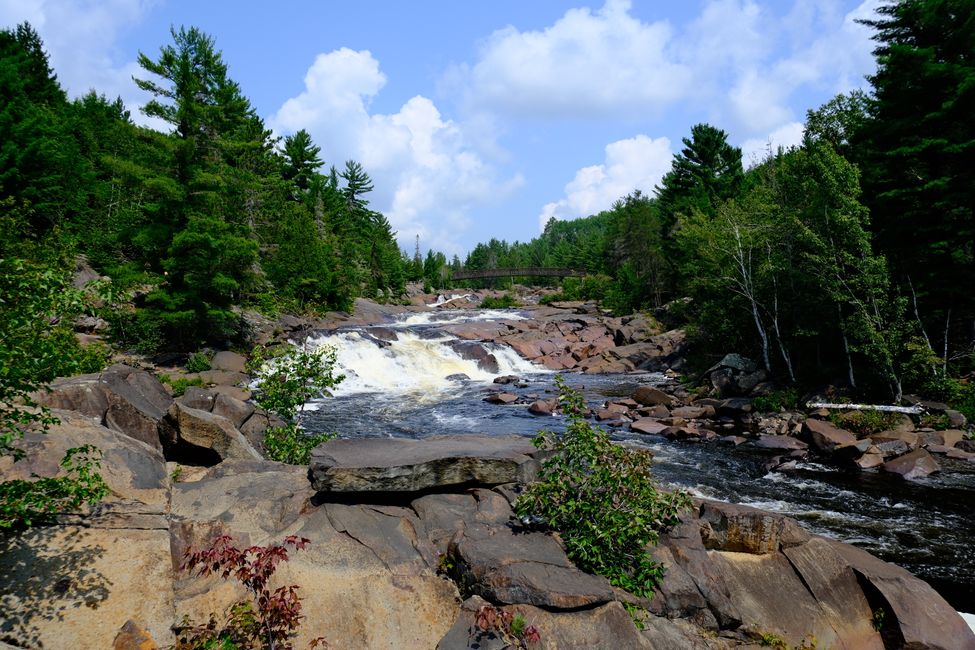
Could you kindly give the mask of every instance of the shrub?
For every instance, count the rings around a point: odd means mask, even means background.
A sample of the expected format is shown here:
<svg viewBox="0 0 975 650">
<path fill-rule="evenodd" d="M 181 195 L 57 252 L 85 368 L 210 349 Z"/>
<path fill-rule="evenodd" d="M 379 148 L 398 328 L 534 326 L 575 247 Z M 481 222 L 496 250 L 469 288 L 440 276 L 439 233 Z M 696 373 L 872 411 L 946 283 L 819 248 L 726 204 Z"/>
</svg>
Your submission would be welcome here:
<svg viewBox="0 0 975 650">
<path fill-rule="evenodd" d="M 161 383 L 170 385 L 173 397 L 179 397 L 185 394 L 188 387 L 193 386 L 203 387 L 207 384 L 201 378 L 197 377 L 188 378 L 186 377 L 178 377 L 174 378 L 167 375 L 161 375 L 157 377 Z"/>
<path fill-rule="evenodd" d="M 499 297 L 495 297 L 489 296 L 482 299 L 480 307 L 484 309 L 500 309 L 517 307 L 519 304 L 515 298 L 509 294 L 506 293 Z"/>
<path fill-rule="evenodd" d="M 212 614 L 205 625 L 191 626 L 184 620 L 185 627 L 179 632 L 175 650 L 233 649 L 238 650 L 290 650 L 302 617 L 297 585 L 282 586 L 272 591 L 269 583 L 279 564 L 288 560 L 288 545 L 300 551 L 309 545 L 309 539 L 289 536 L 282 543 L 266 547 L 256 546 L 240 549 L 233 545 L 232 537 L 224 535 L 216 538 L 209 547 L 199 550 L 187 549 L 182 570 L 201 576 L 220 574 L 225 578 L 233 577 L 250 592 L 251 599 L 238 602 L 230 607 L 226 621 L 221 625 Z M 323 639 L 314 639 L 310 647 L 328 647 Z"/>
<path fill-rule="evenodd" d="M 495 636 L 501 639 L 509 648 L 526 649 L 540 642 L 541 636 L 536 626 L 527 624 L 526 620 L 519 614 L 514 614 L 491 605 L 483 605 L 476 610 L 474 632 L 471 636 L 471 647 L 480 647 L 481 636 Z"/>
<path fill-rule="evenodd" d="M 780 391 L 774 391 L 764 396 L 759 396 L 754 398 L 752 403 L 754 410 L 761 413 L 774 412 L 778 412 L 784 409 L 788 410 L 793 409 L 798 405 L 798 393 L 793 389 Z"/>
<path fill-rule="evenodd" d="M 849 411 L 830 414 L 830 421 L 836 426 L 850 431 L 860 436 L 873 434 L 892 429 L 901 418 L 901 414 L 877 411 L 863 410 L 865 411 Z"/>
<path fill-rule="evenodd" d="M 212 356 L 205 352 L 201 351 L 198 351 L 191 354 L 188 358 L 186 364 L 186 368 L 188 372 L 195 373 L 204 372 L 211 369 L 211 362 Z"/>
<path fill-rule="evenodd" d="M 533 441 L 537 447 L 551 451 L 553 455 L 544 462 L 538 477 L 515 502 L 514 507 L 518 516 L 537 519 L 560 533 L 568 555 L 580 568 L 603 575 L 614 585 L 644 597 L 650 597 L 654 587 L 663 577 L 663 566 L 651 559 L 646 547 L 657 542 L 660 533 L 679 521 L 679 512 L 691 504 L 689 495 L 682 491 L 668 492 L 658 488 L 649 470 L 652 455 L 649 451 L 625 448 L 613 443 L 605 431 L 593 426 L 585 417 L 585 405 L 580 394 L 572 390 L 557 376 L 561 408 L 570 418 L 564 434 L 541 431 Z"/>
<path fill-rule="evenodd" d="M 306 403 L 313 398 L 321 395 L 344 380 L 344 375 L 335 373 L 336 349 L 326 346 L 310 352 L 295 346 L 276 353 L 260 345 L 251 353 L 250 368 L 258 371 L 255 402 L 269 413 L 274 413 L 286 421 L 285 427 L 272 427 L 266 432 L 264 443 L 265 454 L 272 460 L 293 464 L 307 464 L 311 450 L 320 443 L 332 438 L 334 434 L 307 435 L 301 430 L 300 419 Z"/>
</svg>

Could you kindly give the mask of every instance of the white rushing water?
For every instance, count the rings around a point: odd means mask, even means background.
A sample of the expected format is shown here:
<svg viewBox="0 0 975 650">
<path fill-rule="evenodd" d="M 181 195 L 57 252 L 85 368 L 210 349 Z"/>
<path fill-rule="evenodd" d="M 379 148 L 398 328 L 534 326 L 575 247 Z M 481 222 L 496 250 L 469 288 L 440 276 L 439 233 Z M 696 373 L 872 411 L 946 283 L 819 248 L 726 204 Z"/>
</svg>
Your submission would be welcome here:
<svg viewBox="0 0 975 650">
<path fill-rule="evenodd" d="M 419 326 L 441 325 L 501 319 L 524 319 L 521 314 L 491 310 L 409 314 L 382 329 L 395 331 L 395 340 L 378 340 L 369 334 L 369 328 L 343 330 L 309 339 L 308 345 L 312 347 L 330 346 L 336 349 L 338 371 L 347 378 L 331 391 L 337 396 L 367 393 L 379 393 L 385 395 L 410 395 L 413 400 L 437 401 L 466 377 L 470 381 L 490 382 L 498 375 L 526 375 L 547 372 L 543 368 L 521 358 L 510 348 L 500 345 L 463 341 L 447 333 L 427 331 L 421 334 L 414 330 Z M 480 346 L 497 361 L 498 372 L 492 372 L 480 367 L 477 360 L 466 357 L 451 345 Z"/>
</svg>

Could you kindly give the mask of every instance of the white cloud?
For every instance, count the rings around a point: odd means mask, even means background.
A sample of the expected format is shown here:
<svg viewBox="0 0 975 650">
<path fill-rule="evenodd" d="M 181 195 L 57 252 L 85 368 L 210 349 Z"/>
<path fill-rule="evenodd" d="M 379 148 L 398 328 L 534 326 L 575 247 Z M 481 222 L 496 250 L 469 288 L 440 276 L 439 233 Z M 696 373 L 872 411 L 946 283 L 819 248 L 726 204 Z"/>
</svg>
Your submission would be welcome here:
<svg viewBox="0 0 975 650">
<path fill-rule="evenodd" d="M 467 101 L 478 108 L 531 117 L 573 117 L 627 113 L 635 116 L 670 104 L 685 93 L 689 79 L 686 68 L 667 54 L 673 31 L 667 22 L 644 23 L 630 15 L 630 2 L 626 0 L 608 0 L 600 10 L 593 12 L 587 8 L 569 10 L 551 26 L 541 31 L 519 31 L 511 26 L 493 33 L 482 46 L 479 59 L 474 65 L 453 68 L 448 75 L 454 84 L 466 85 Z"/>
<path fill-rule="evenodd" d="M 392 114 L 370 113 L 369 103 L 384 87 L 387 80 L 371 52 L 342 49 L 318 55 L 305 76 L 305 89 L 298 95 L 285 101 L 268 123 L 277 131 L 285 134 L 305 128 L 323 149 L 323 157 L 340 168 L 346 159 L 358 160 L 374 179 L 376 190 L 369 198 L 374 206 L 385 214 L 406 246 L 418 233 L 424 245 L 451 252 L 460 252 L 459 240 L 468 226 L 467 214 L 471 208 L 498 200 L 509 194 L 523 182 L 519 176 L 501 181 L 496 171 L 467 136 L 462 125 L 445 119 L 430 99 L 417 94 Z"/>
<path fill-rule="evenodd" d="M 87 2 L 79 0 L 0 0 L 0 24 L 9 27 L 27 20 L 41 36 L 59 80 L 70 96 L 75 97 L 86 93 L 93 88 L 112 99 L 120 95 L 135 119 L 145 121 L 137 110 L 147 99 L 130 79 L 141 70 L 135 61 L 127 61 L 116 51 L 115 46 L 119 33 L 140 21 L 154 4 L 154 0 L 107 0 L 100 2 Z"/>
<path fill-rule="evenodd" d="M 790 122 L 775 129 L 765 138 L 755 138 L 747 140 L 741 145 L 743 162 L 746 167 L 761 162 L 770 151 L 775 151 L 780 148 L 788 149 L 801 144 L 804 132 L 804 124 L 799 122 Z"/>
<path fill-rule="evenodd" d="M 539 217 L 540 230 L 552 218 L 567 220 L 595 214 L 612 206 L 615 201 L 637 189 L 649 195 L 673 163 L 670 142 L 667 138 L 653 139 L 643 134 L 631 138 L 617 141 L 606 145 L 604 163 L 583 168 L 577 171 L 574 179 L 565 186 L 565 197 L 544 206 Z"/>
</svg>

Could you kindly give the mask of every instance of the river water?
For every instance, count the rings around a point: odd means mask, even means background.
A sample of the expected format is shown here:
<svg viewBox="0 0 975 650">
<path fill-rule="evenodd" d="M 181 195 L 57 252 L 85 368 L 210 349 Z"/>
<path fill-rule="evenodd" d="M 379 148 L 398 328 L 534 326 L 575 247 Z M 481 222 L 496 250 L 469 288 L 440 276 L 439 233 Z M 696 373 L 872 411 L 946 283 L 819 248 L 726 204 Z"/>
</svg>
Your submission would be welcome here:
<svg viewBox="0 0 975 650">
<path fill-rule="evenodd" d="M 756 449 L 668 441 L 662 438 L 614 430 L 613 437 L 650 448 L 655 455 L 654 470 L 661 481 L 688 489 L 696 495 L 744 504 L 792 516 L 812 532 L 855 544 L 924 578 L 959 611 L 975 611 L 975 525 L 975 464 L 938 457 L 944 471 L 918 482 L 876 472 L 849 472 L 815 462 L 801 463 L 793 470 L 769 472 L 766 467 L 770 454 Z M 508 348 L 483 344 L 498 366 L 493 373 L 458 351 L 458 340 L 440 329 L 445 323 L 522 318 L 520 313 L 507 310 L 413 313 L 379 327 L 355 327 L 322 334 L 309 340 L 309 345 L 334 345 L 345 378 L 332 397 L 309 404 L 302 424 L 311 432 L 333 431 L 344 437 L 422 437 L 441 434 L 472 433 L 533 435 L 540 429 L 560 430 L 564 425 L 562 418 L 531 416 L 524 404 L 500 406 L 483 402 L 484 395 L 498 388 L 492 381 L 497 375 L 516 375 L 524 380 L 524 386 L 506 385 L 504 389 L 522 396 L 554 396 L 554 375 L 524 360 Z M 661 374 L 593 375 L 567 374 L 566 382 L 582 391 L 590 406 L 597 406 L 608 398 L 630 396 L 637 385 L 663 382 Z"/>
</svg>

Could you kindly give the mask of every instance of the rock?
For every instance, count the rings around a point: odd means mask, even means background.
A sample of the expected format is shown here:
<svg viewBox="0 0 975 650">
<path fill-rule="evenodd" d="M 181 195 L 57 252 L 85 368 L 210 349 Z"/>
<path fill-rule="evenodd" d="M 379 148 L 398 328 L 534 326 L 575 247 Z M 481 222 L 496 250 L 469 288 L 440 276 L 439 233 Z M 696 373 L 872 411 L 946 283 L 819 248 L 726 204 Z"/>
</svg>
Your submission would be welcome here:
<svg viewBox="0 0 975 650">
<path fill-rule="evenodd" d="M 510 384 L 519 382 L 519 377 L 515 375 L 504 375 L 493 378 L 493 383 L 498 384 Z"/>
<path fill-rule="evenodd" d="M 770 435 L 760 434 L 757 440 L 753 443 L 756 447 L 764 449 L 783 450 L 804 450 L 808 448 L 808 445 L 799 439 L 785 435 Z"/>
<path fill-rule="evenodd" d="M 455 570 L 461 582 L 470 586 L 472 592 L 494 602 L 509 604 L 522 603 L 554 609 L 573 609 L 606 603 L 614 599 L 614 592 L 605 578 L 580 571 L 569 562 L 562 547 L 551 537 L 542 533 L 513 534 L 508 527 L 493 529 L 492 534 L 472 536 L 469 530 L 457 541 L 451 543 L 449 553 L 456 563 Z"/>
<path fill-rule="evenodd" d="M 630 430 L 649 435 L 661 435 L 669 426 L 658 420 L 651 418 L 642 418 L 630 423 Z"/>
<path fill-rule="evenodd" d="M 853 461 L 860 458 L 874 448 L 874 446 L 869 439 L 864 440 L 855 440 L 851 442 L 835 446 L 832 451 L 834 457 L 839 460 L 844 461 Z"/>
<path fill-rule="evenodd" d="M 247 389 L 236 386 L 216 385 L 209 389 L 214 393 L 220 395 L 226 395 L 233 398 L 233 399 L 245 402 L 251 399 L 251 392 Z"/>
<path fill-rule="evenodd" d="M 518 396 L 514 394 L 506 392 L 500 392 L 496 393 L 492 393 L 487 397 L 482 400 L 492 404 L 510 404 L 515 402 L 518 400 Z"/>
<path fill-rule="evenodd" d="M 244 423 L 255 411 L 255 407 L 252 405 L 228 395 L 220 393 L 216 395 L 211 412 L 216 415 L 222 416 L 226 418 L 239 430 Z"/>
<path fill-rule="evenodd" d="M 641 386 L 637 388 L 632 396 L 632 399 L 642 405 L 647 406 L 663 405 L 668 406 L 673 403 L 673 398 L 657 388 L 650 386 Z"/>
<path fill-rule="evenodd" d="M 930 432 L 921 434 L 924 446 L 939 445 L 950 448 L 955 446 L 964 439 L 965 435 L 964 431 L 954 429 Z"/>
<path fill-rule="evenodd" d="M 712 417 L 715 415 L 715 409 L 711 406 L 698 406 L 689 406 L 679 407 L 671 411 L 670 416 L 693 419 Z"/>
<path fill-rule="evenodd" d="M 440 436 L 417 440 L 376 438 L 328 441 L 312 450 L 309 474 L 313 487 L 319 491 L 346 492 L 418 491 L 430 488 L 465 484 L 494 485 L 533 480 L 539 464 L 531 455 L 536 451 L 529 439 L 515 436 L 492 436 L 464 435 L 460 436 Z"/>
<path fill-rule="evenodd" d="M 244 384 L 250 380 L 249 376 L 241 372 L 211 369 L 194 374 L 209 385 L 232 386 L 236 386 Z"/>
<path fill-rule="evenodd" d="M 496 357 L 479 342 L 475 341 L 453 340 L 448 343 L 449 347 L 459 356 L 464 359 L 475 361 L 479 369 L 489 373 L 495 374 L 499 372 L 499 365 Z"/>
<path fill-rule="evenodd" d="M 264 432 L 270 427 L 281 427 L 286 425 L 285 421 L 277 416 L 272 414 L 268 414 L 262 409 L 256 409 L 254 413 L 243 423 L 239 430 L 255 449 L 259 450 L 263 448 Z"/>
<path fill-rule="evenodd" d="M 964 460 L 972 462 L 975 462 L 975 453 L 966 451 L 956 448 L 951 448 L 946 451 L 946 457 L 958 460 Z"/>
<path fill-rule="evenodd" d="M 537 400 L 528 406 L 528 411 L 534 415 L 550 416 L 554 414 L 557 407 L 557 400 L 551 399 L 544 400 Z"/>
<path fill-rule="evenodd" d="M 749 440 L 745 437 L 734 435 L 720 437 L 718 441 L 721 444 L 731 446 L 739 446 Z"/>
<path fill-rule="evenodd" d="M 261 457 L 243 434 L 225 417 L 204 411 L 190 408 L 177 402 L 170 407 L 168 417 L 175 427 L 180 445 L 184 454 L 189 454 L 201 464 L 213 464 L 211 456 L 199 450 L 207 450 L 216 455 L 217 460 L 234 459 L 260 459 Z"/>
<path fill-rule="evenodd" d="M 926 450 L 919 449 L 889 461 L 885 462 L 881 468 L 884 471 L 901 475 L 903 478 L 911 480 L 924 477 L 936 472 L 940 471 L 940 467 L 934 459 Z"/>
<path fill-rule="evenodd" d="M 848 431 L 836 427 L 827 421 L 819 420 L 808 420 L 803 424 L 802 431 L 814 448 L 821 452 L 827 453 L 832 452 L 837 446 L 849 445 L 857 441 L 856 436 Z"/>
<path fill-rule="evenodd" d="M 886 454 L 900 454 L 917 449 L 920 443 L 920 439 L 919 434 L 909 431 L 899 431 L 891 430 L 868 436 L 868 438 Z"/>
<path fill-rule="evenodd" d="M 860 583 L 864 585 L 864 591 L 873 609 L 883 608 L 894 640 L 891 647 L 936 649 L 975 648 L 975 634 L 953 608 L 930 586 L 896 565 L 884 562 L 864 551 L 853 546 L 829 540 L 826 545 L 850 567 Z"/>
<path fill-rule="evenodd" d="M 866 453 L 854 462 L 862 470 L 869 469 L 883 465 L 884 461 L 884 456 L 880 453 Z"/>
<path fill-rule="evenodd" d="M 810 534 L 800 527 L 793 519 L 742 505 L 705 501 L 699 511 L 700 520 L 708 525 L 702 528 L 702 539 L 706 549 L 762 555 L 777 552 L 783 547 L 788 547 L 806 543 L 811 539 Z"/>
<path fill-rule="evenodd" d="M 215 354 L 209 363 L 212 370 L 225 371 L 242 374 L 246 373 L 246 366 L 247 360 L 243 355 L 228 351 L 220 351 Z"/>
<path fill-rule="evenodd" d="M 188 407 L 200 410 L 208 411 L 212 411 L 217 394 L 210 390 L 196 386 L 189 386 L 181 397 L 176 398 L 176 401 Z"/>
<path fill-rule="evenodd" d="M 18 647 L 71 648 L 109 648 L 125 620 L 134 619 L 163 646 L 173 642 L 173 565 L 170 555 L 168 521 L 169 480 L 160 450 L 97 423 L 90 418 L 74 412 L 54 410 L 61 423 L 51 427 L 47 435 L 29 431 L 18 444 L 26 453 L 25 459 L 6 465 L 0 460 L 2 478 L 31 480 L 32 475 L 51 476 L 62 473 L 58 465 L 67 449 L 90 443 L 102 451 L 100 472 L 111 491 L 99 505 L 60 516 L 57 525 L 35 527 L 24 531 L 6 531 L 0 538 L 0 625 L 3 637 L 17 642 Z"/>
<path fill-rule="evenodd" d="M 122 627 L 113 642 L 112 650 L 158 650 L 158 646 L 155 642 L 150 634 L 134 621 L 129 619 Z"/>
<path fill-rule="evenodd" d="M 949 425 L 954 429 L 964 429 L 967 424 L 967 418 L 961 412 L 951 409 L 947 409 L 943 412 L 948 419 Z"/>
<path fill-rule="evenodd" d="M 959 442 L 954 446 L 958 449 L 966 452 L 975 453 L 975 440 L 971 439 L 967 439 Z"/>
<path fill-rule="evenodd" d="M 175 441 L 171 430 L 162 420 L 173 400 L 159 381 L 149 373 L 121 364 L 116 364 L 99 373 L 57 379 L 51 383 L 50 391 L 41 391 L 34 396 L 39 404 L 53 408 L 76 411 L 94 418 L 109 428 L 146 443 L 159 450 Z"/>
</svg>

